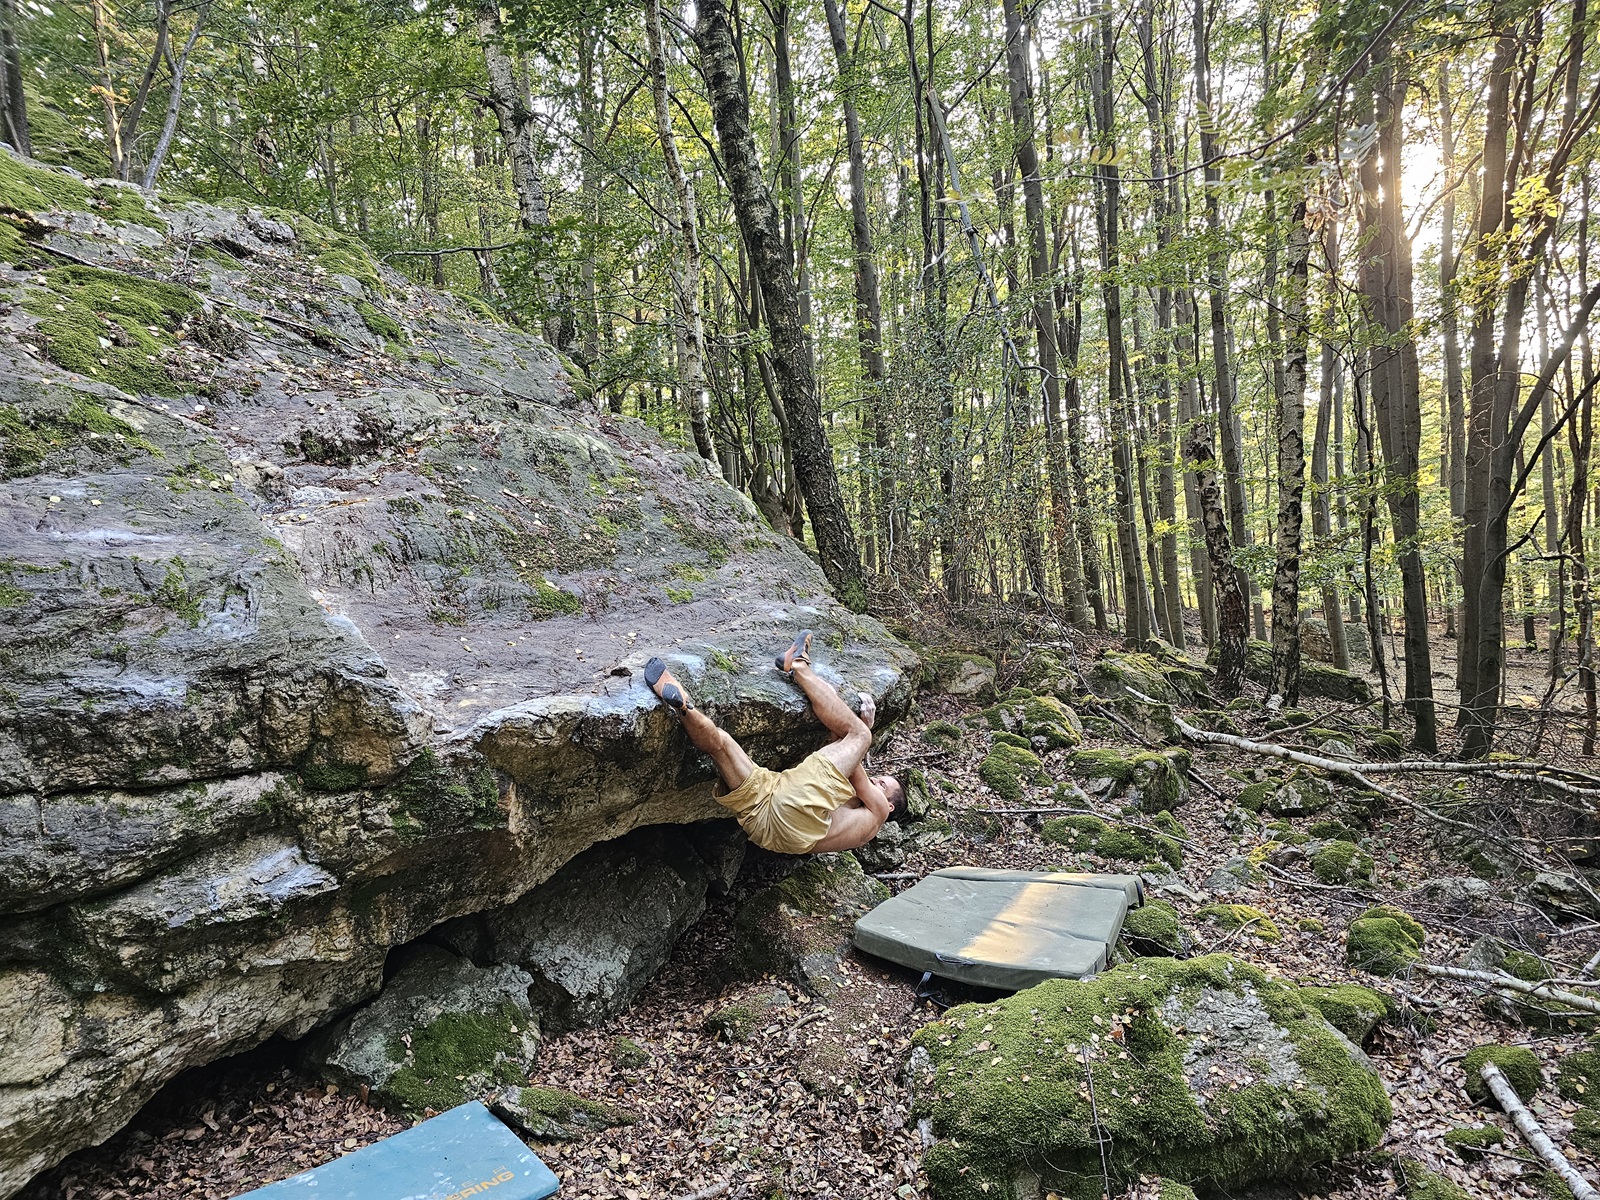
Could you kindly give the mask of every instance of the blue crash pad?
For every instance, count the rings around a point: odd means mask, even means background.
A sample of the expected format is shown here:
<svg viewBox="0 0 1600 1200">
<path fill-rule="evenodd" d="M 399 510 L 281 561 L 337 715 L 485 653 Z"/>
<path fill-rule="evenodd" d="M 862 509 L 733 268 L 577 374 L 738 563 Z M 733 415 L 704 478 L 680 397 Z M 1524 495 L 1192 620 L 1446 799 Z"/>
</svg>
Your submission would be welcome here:
<svg viewBox="0 0 1600 1200">
<path fill-rule="evenodd" d="M 470 1197 L 488 1200 L 541 1200 L 556 1193 L 560 1183 L 552 1172 L 480 1102 L 459 1106 L 397 1134 L 301 1174 L 244 1194 L 257 1200 L 466 1200 Z"/>
</svg>

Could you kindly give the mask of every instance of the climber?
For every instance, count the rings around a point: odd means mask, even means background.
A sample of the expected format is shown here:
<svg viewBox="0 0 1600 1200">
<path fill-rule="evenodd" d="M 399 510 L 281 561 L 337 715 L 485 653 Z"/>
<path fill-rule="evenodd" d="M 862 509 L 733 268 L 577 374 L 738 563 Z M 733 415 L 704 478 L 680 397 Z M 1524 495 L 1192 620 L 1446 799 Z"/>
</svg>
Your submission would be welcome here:
<svg viewBox="0 0 1600 1200">
<path fill-rule="evenodd" d="M 861 713 L 854 714 L 835 688 L 815 675 L 808 655 L 813 633 L 804 630 L 775 662 L 805 694 L 816 716 L 837 738 L 789 770 L 776 772 L 755 764 L 735 739 L 700 711 L 660 658 L 651 658 L 645 668 L 645 680 L 655 694 L 677 713 L 693 745 L 711 757 L 722 777 L 716 799 L 732 811 L 751 840 L 769 850 L 787 854 L 818 853 L 855 849 L 870 841 L 893 814 L 904 808 L 904 789 L 892 775 L 869 777 L 863 769 L 876 708 L 870 693 L 859 693 Z"/>
</svg>

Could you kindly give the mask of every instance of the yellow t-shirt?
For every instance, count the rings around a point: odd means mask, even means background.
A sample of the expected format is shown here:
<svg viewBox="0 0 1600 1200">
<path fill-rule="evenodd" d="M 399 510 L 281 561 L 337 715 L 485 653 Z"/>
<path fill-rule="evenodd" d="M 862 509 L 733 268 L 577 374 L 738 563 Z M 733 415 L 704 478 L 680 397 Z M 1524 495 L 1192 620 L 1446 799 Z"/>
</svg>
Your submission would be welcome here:
<svg viewBox="0 0 1600 1200">
<path fill-rule="evenodd" d="M 779 853 L 800 854 L 809 852 L 828 832 L 832 811 L 856 797 L 850 781 L 829 758 L 817 751 L 793 768 L 779 773 L 757 765 L 739 788 L 717 797 L 718 802 L 732 811 L 751 840 L 762 847 Z"/>
</svg>

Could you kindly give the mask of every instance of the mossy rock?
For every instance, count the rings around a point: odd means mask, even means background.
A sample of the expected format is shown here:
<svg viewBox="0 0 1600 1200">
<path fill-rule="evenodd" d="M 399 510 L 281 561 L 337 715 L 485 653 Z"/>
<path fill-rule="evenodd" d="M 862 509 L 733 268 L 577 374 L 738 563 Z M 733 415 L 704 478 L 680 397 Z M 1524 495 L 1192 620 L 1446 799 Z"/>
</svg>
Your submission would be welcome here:
<svg viewBox="0 0 1600 1200">
<path fill-rule="evenodd" d="M 1088 669 L 1086 679 L 1093 694 L 1104 699 L 1130 698 L 1148 700 L 1168 704 L 1177 703 L 1183 698 L 1161 662 L 1150 654 L 1107 652 Z"/>
<path fill-rule="evenodd" d="M 1466 1077 L 1465 1089 L 1471 1098 L 1480 1103 L 1495 1104 L 1492 1094 L 1479 1073 L 1484 1062 L 1491 1062 L 1498 1067 L 1520 1099 L 1527 1103 L 1545 1083 L 1539 1059 L 1527 1048 L 1488 1044 L 1476 1047 L 1467 1053 L 1461 1065 Z"/>
<path fill-rule="evenodd" d="M 1579 1108 L 1573 1116 L 1573 1131 L 1571 1137 L 1573 1142 L 1592 1153 L 1600 1153 L 1600 1108 L 1585 1106 Z"/>
<path fill-rule="evenodd" d="M 1156 1182 L 1154 1200 L 1197 1200 L 1196 1194 L 1190 1186 L 1171 1179 L 1162 1179 Z"/>
<path fill-rule="evenodd" d="M 397 1041 L 390 1046 L 390 1056 L 402 1065 L 372 1094 L 388 1106 L 409 1113 L 442 1112 L 463 1102 L 492 1078 L 508 1084 L 526 1080 L 526 1067 L 520 1063 L 524 1043 L 518 1032 L 528 1017 L 509 1003 L 493 1013 L 444 1013 L 425 1027 L 412 1031 L 409 1045 Z"/>
<path fill-rule="evenodd" d="M 1435 1172 L 1413 1159 L 1400 1158 L 1395 1161 L 1395 1171 L 1402 1195 L 1408 1200 L 1471 1200 L 1471 1195 L 1459 1184 Z"/>
<path fill-rule="evenodd" d="M 1189 716 L 1190 723 L 1204 730 L 1240 737 L 1243 731 L 1227 710 L 1216 709 L 1199 709 Z"/>
<path fill-rule="evenodd" d="M 1293 988 L 1228 955 L 1193 959 L 1144 958 L 1085 981 L 1052 980 L 992 1004 L 960 1006 L 918 1033 L 914 1044 L 928 1056 L 923 1070 L 914 1050 L 915 1117 L 929 1117 L 937 1140 L 924 1158 L 933 1191 L 941 1200 L 1009 1196 L 1019 1176 L 1036 1176 L 1041 1188 L 1070 1196 L 1100 1194 L 1102 1162 L 1115 1188 L 1147 1175 L 1184 1181 L 1197 1187 L 1230 1189 L 1285 1175 L 1377 1144 L 1390 1117 L 1389 1098 L 1375 1073 Z M 1083 1081 L 1086 1069 L 1093 1073 L 1094 1107 Z"/>
<path fill-rule="evenodd" d="M 1298 730 L 1308 726 L 1315 720 L 1315 715 L 1307 711 L 1295 708 L 1282 709 L 1268 717 L 1265 727 L 1270 731 Z"/>
<path fill-rule="evenodd" d="M 1327 809 L 1333 800 L 1333 790 L 1328 781 L 1308 768 L 1298 767 L 1263 798 L 1262 807 L 1274 816 L 1285 817 L 1301 817 L 1315 814 Z"/>
<path fill-rule="evenodd" d="M 1103 858 L 1140 863 L 1164 862 L 1175 869 L 1182 865 L 1181 846 L 1172 837 L 1156 832 L 1108 822 L 1096 816 L 1084 814 L 1052 818 L 1043 823 L 1040 834 L 1045 842 L 1066 847 L 1075 851 L 1095 854 Z"/>
<path fill-rule="evenodd" d="M 1382 1022 L 1394 1016 L 1395 1010 L 1393 1002 L 1379 992 L 1359 985 L 1347 984 L 1335 986 L 1314 986 L 1301 988 L 1302 999 L 1320 1012 L 1337 1029 L 1357 1045 L 1365 1045 Z"/>
<path fill-rule="evenodd" d="M 1164 900 L 1154 899 L 1128 911 L 1123 923 L 1122 937 L 1134 952 L 1142 956 L 1167 956 L 1178 957 L 1188 953 L 1193 945 L 1192 939 L 1182 925 L 1176 907 Z"/>
<path fill-rule="evenodd" d="M 1336 840 L 1327 843 L 1311 856 L 1311 867 L 1318 880 L 1326 884 L 1371 883 L 1373 877 L 1374 861 L 1372 856 L 1353 843 L 1345 840 Z"/>
<path fill-rule="evenodd" d="M 789 877 L 751 897 L 735 914 L 733 958 L 736 969 L 748 976 L 774 975 L 789 978 L 825 998 L 836 992 L 843 981 L 839 961 L 848 950 L 854 921 L 890 895 L 883 883 L 866 877 L 858 861 L 849 853 L 811 857 Z"/>
<path fill-rule="evenodd" d="M 1065 702 L 1070 701 L 1076 690 L 1076 675 L 1058 654 L 1046 648 L 1031 652 L 1022 663 L 1020 681 L 1023 686 L 1041 695 L 1049 695 Z"/>
<path fill-rule="evenodd" d="M 1372 700 L 1371 687 L 1363 677 L 1303 658 L 1301 665 L 1300 691 L 1301 697 L 1327 699 L 1345 703 L 1365 704 Z M 1252 639 L 1247 642 L 1245 675 L 1253 682 L 1265 686 L 1270 685 L 1272 674 L 1272 646 L 1270 642 Z M 1208 657 L 1208 664 L 1214 665 L 1215 648 Z"/>
<path fill-rule="evenodd" d="M 1006 700 L 985 710 L 983 714 L 990 729 L 1017 735 L 1046 750 L 1069 749 L 1080 745 L 1083 739 L 1083 726 L 1076 713 L 1054 696 L 1039 696 L 1023 689 L 1017 689 L 1007 696 Z"/>
<path fill-rule="evenodd" d="M 1440 1139 L 1460 1158 L 1466 1162 L 1480 1161 L 1484 1156 L 1483 1151 L 1500 1146 L 1506 1141 L 1506 1135 L 1500 1127 L 1490 1124 L 1455 1127 L 1445 1132 Z"/>
<path fill-rule="evenodd" d="M 1557 1064 L 1559 1072 L 1556 1081 L 1556 1087 L 1559 1094 L 1567 1099 L 1586 1106 L 1600 1108 L 1600 1051 L 1590 1049 L 1573 1052 L 1561 1058 Z"/>
<path fill-rule="evenodd" d="M 614 1065 L 627 1070 L 635 1070 L 647 1067 L 655 1060 L 650 1051 L 633 1039 L 626 1037 L 619 1037 L 612 1043 L 611 1056 Z"/>
<path fill-rule="evenodd" d="M 1419 948 L 1426 943 L 1426 931 L 1422 924 L 1403 910 L 1393 905 L 1375 905 L 1358 914 L 1358 919 L 1387 918 L 1396 921 L 1402 928 L 1407 936 Z"/>
<path fill-rule="evenodd" d="M 961 728 L 950 721 L 934 721 L 923 727 L 920 733 L 921 739 L 931 745 L 950 750 L 955 750 L 961 745 L 963 736 Z"/>
<path fill-rule="evenodd" d="M 792 1000 L 783 989 L 767 985 L 756 985 L 741 988 L 708 1014 L 702 1026 L 704 1032 L 715 1035 L 728 1042 L 744 1042 L 769 1022 L 773 1015 L 792 1006 Z"/>
<path fill-rule="evenodd" d="M 574 1093 L 557 1088 L 530 1086 L 506 1088 L 491 1099 L 490 1106 L 496 1114 L 535 1140 L 550 1142 L 572 1141 L 604 1129 L 635 1124 L 638 1119 L 636 1115 L 622 1108 L 589 1100 Z"/>
<path fill-rule="evenodd" d="M 997 732 L 991 735 L 991 746 L 1009 746 L 1032 752 L 1032 743 L 1023 735 L 1007 732 Z"/>
<path fill-rule="evenodd" d="M 1196 917 L 1208 920 L 1211 924 L 1226 931 L 1243 930 L 1248 935 L 1268 943 L 1276 943 L 1282 941 L 1282 932 L 1272 918 L 1259 909 L 1246 904 L 1210 904 L 1196 911 Z"/>
<path fill-rule="evenodd" d="M 923 657 L 924 678 L 932 689 L 950 695 L 969 697 L 981 697 L 992 694 L 996 678 L 996 668 L 992 659 L 979 654 L 957 651 L 945 651 L 928 654 Z"/>
<path fill-rule="evenodd" d="M 1342 821 L 1335 819 L 1326 819 L 1311 824 L 1305 831 L 1310 838 L 1337 841 L 1357 842 L 1357 834 Z"/>
<path fill-rule="evenodd" d="M 1360 917 L 1352 921 L 1346 929 L 1346 961 L 1349 966 L 1374 974 L 1388 976 L 1400 973 L 1420 960 L 1420 944 L 1408 934 L 1407 927 L 1392 917 Z"/>
<path fill-rule="evenodd" d="M 1091 782 L 1090 790 L 1105 794 L 1108 799 L 1129 799 L 1137 802 L 1139 808 L 1148 813 L 1167 811 L 1179 805 L 1187 795 L 1186 777 L 1193 759 L 1186 750 L 1177 749 L 1160 752 L 1097 748 L 1075 751 L 1070 760 L 1071 769 L 1077 778 Z M 1094 787 L 1092 781 L 1108 780 L 1111 784 Z"/>
<path fill-rule="evenodd" d="M 1397 734 L 1380 726 L 1364 726 L 1361 732 L 1362 739 L 1376 758 L 1389 761 L 1395 761 L 1404 758 L 1407 752 L 1406 742 Z"/>
<path fill-rule="evenodd" d="M 994 746 L 979 764 L 978 772 L 981 780 L 1003 799 L 1014 802 L 1023 798 L 1025 786 L 1042 782 L 1043 776 L 1041 760 L 1030 750 L 1004 743 Z"/>
</svg>

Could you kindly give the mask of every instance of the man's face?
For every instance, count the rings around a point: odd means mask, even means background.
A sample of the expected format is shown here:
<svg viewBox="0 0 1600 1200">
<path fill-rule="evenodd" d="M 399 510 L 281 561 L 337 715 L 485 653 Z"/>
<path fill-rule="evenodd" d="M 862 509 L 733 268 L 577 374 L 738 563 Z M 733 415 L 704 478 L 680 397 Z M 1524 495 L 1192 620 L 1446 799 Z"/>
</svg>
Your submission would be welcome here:
<svg viewBox="0 0 1600 1200">
<path fill-rule="evenodd" d="M 893 776 L 882 775 L 875 778 L 874 782 L 883 790 L 892 807 L 899 807 L 903 794 L 903 790 L 899 782 Z"/>
</svg>

